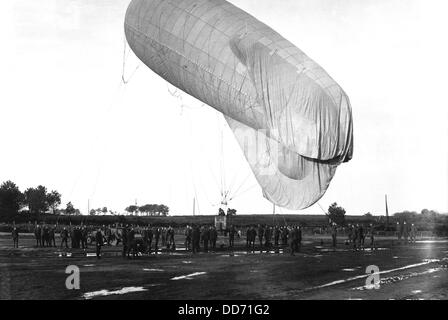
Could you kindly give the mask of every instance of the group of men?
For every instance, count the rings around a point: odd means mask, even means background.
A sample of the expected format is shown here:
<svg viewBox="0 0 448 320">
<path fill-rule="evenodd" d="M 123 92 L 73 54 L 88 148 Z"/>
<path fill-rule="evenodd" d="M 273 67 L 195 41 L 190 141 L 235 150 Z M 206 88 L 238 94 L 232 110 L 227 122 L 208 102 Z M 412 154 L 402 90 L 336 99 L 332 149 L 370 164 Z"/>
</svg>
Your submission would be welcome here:
<svg viewBox="0 0 448 320">
<path fill-rule="evenodd" d="M 210 247 L 211 250 L 215 250 L 218 237 L 218 232 L 214 226 L 210 226 L 204 225 L 200 227 L 196 225 L 192 226 L 187 225 L 185 232 L 185 247 L 187 251 L 191 250 L 194 254 L 200 251 L 201 244 L 202 244 L 204 252 L 208 252 Z M 229 233 L 229 246 L 232 247 L 235 235 L 235 230 L 232 226 Z"/>
<path fill-rule="evenodd" d="M 157 253 L 160 249 L 159 245 L 169 251 L 176 251 L 175 232 L 174 227 L 149 227 L 130 226 L 110 228 L 105 226 L 98 228 L 83 225 L 60 229 L 60 247 L 69 248 L 69 239 L 71 248 L 88 249 L 89 238 L 95 243 L 98 257 L 100 257 L 101 247 L 110 244 L 113 239 L 117 240 L 117 246 L 121 241 L 123 246 L 122 253 L 123 257 L 135 257 L 140 254 L 151 254 L 153 250 Z M 302 227 L 297 225 L 287 226 L 279 226 L 259 225 L 246 227 L 246 248 L 255 252 L 255 246 L 258 238 L 259 251 L 270 250 L 274 247 L 289 247 L 291 255 L 300 251 L 302 243 Z M 201 251 L 207 252 L 210 250 L 215 251 L 218 238 L 218 231 L 215 226 L 205 225 L 189 225 L 184 229 L 185 243 L 185 249 L 194 253 Z M 375 234 L 373 225 L 350 224 L 344 230 L 347 235 L 346 245 L 353 245 L 353 251 L 364 250 L 366 238 L 370 239 L 370 249 L 375 250 Z M 36 224 L 34 232 L 37 247 L 56 247 L 55 235 L 58 226 Z M 411 242 L 415 241 L 417 229 L 412 223 L 408 227 L 405 223 L 397 226 L 397 230 L 399 241 L 403 237 L 407 243 L 409 236 Z M 233 249 L 235 237 L 242 237 L 241 232 L 233 225 L 225 231 L 228 238 L 228 248 Z M 336 249 L 338 228 L 335 224 L 331 224 L 329 229 L 332 239 L 332 246 Z M 19 236 L 18 229 L 14 227 L 12 233 L 15 248 L 18 248 Z"/>
<path fill-rule="evenodd" d="M 258 225 L 258 229 L 254 226 L 248 227 L 246 230 L 246 246 L 249 250 L 255 251 L 255 242 L 258 235 L 258 239 L 261 252 L 265 247 L 268 251 L 273 245 L 277 248 L 280 244 L 281 239 L 281 246 L 287 246 L 289 241 L 290 252 L 293 256 L 295 252 L 299 252 L 301 247 L 302 237 L 302 229 L 299 225 L 287 226 L 276 226 L 274 227 L 266 225 Z M 275 241 L 272 244 L 272 239 Z"/>
<path fill-rule="evenodd" d="M 56 231 L 56 226 L 49 226 L 45 225 L 39 226 L 41 225 L 36 225 L 34 232 L 36 241 L 36 246 L 39 247 L 56 247 L 55 235 Z"/>
<path fill-rule="evenodd" d="M 365 239 L 370 237 L 370 247 L 372 251 L 376 248 L 375 243 L 375 235 L 373 225 L 369 225 L 366 229 L 362 224 L 348 224 L 348 238 L 346 244 L 353 246 L 353 250 L 356 251 L 361 250 L 365 250 Z"/>
<path fill-rule="evenodd" d="M 397 222 L 397 228 L 396 226 L 398 240 L 401 241 L 404 239 L 405 243 L 411 242 L 412 243 L 416 241 L 417 232 L 417 228 L 414 223 L 410 224 L 408 224 L 405 220 L 401 223 Z"/>
</svg>

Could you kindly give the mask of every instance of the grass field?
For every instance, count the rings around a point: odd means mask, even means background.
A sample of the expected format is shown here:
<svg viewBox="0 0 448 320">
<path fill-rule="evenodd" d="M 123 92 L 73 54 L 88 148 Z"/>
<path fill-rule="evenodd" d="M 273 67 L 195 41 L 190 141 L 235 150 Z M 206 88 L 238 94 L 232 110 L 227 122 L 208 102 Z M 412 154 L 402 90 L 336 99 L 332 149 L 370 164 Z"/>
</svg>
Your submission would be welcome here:
<svg viewBox="0 0 448 320">
<path fill-rule="evenodd" d="M 380 238 L 377 251 L 354 252 L 341 240 L 335 253 L 330 246 L 330 239 L 313 236 L 305 236 L 302 251 L 294 256 L 281 248 L 270 252 L 246 252 L 243 239 L 239 240 L 233 253 L 223 249 L 213 253 L 201 253 L 194 255 L 183 250 L 183 237 L 177 236 L 178 251 L 171 253 L 164 252 L 131 260 L 121 258 L 121 247 L 105 247 L 102 259 L 98 260 L 94 255 L 94 247 L 86 251 L 70 249 L 71 257 L 65 256 L 66 252 L 57 248 L 33 248 L 34 240 L 30 234 L 21 237 L 19 249 L 13 249 L 9 234 L 0 234 L 0 294 L 2 299 L 184 299 L 188 300 L 203 299 L 276 299 L 448 299 L 448 240 L 419 240 L 414 244 L 399 244 L 391 238 Z M 80 290 L 67 290 L 65 286 L 66 276 L 65 270 L 68 265 L 77 265 L 80 270 Z M 381 282 L 379 290 L 365 288 L 366 268 L 370 265 L 377 265 L 380 271 Z M 218 242 L 224 244 L 226 239 L 221 238 Z"/>
</svg>

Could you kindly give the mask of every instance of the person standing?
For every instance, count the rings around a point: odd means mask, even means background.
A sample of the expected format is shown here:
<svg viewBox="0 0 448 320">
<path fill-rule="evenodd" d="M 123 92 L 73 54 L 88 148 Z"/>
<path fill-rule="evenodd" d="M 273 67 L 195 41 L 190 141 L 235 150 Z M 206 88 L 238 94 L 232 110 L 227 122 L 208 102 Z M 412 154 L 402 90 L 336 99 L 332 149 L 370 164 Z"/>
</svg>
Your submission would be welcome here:
<svg viewBox="0 0 448 320">
<path fill-rule="evenodd" d="M 103 235 L 100 228 L 98 228 L 95 236 L 96 244 L 96 253 L 97 259 L 100 259 L 101 257 L 101 249 L 104 243 L 103 242 Z"/>
<path fill-rule="evenodd" d="M 297 239 L 298 233 L 296 231 L 297 226 L 294 226 L 291 231 L 290 234 L 291 235 L 290 240 L 290 252 L 291 256 L 294 256 L 294 252 L 296 251 L 297 243 Z"/>
<path fill-rule="evenodd" d="M 41 237 L 41 241 L 42 247 L 46 247 L 48 244 L 48 229 L 46 225 L 44 225 L 42 229 Z"/>
<path fill-rule="evenodd" d="M 333 223 L 332 226 L 331 232 L 332 240 L 333 250 L 336 250 L 337 244 L 337 227 L 335 223 Z"/>
<path fill-rule="evenodd" d="M 204 251 L 204 252 L 208 252 L 208 248 L 210 239 L 210 231 L 208 227 L 206 226 L 204 226 L 201 231 L 201 237 L 203 245 Z"/>
<path fill-rule="evenodd" d="M 150 254 L 152 250 L 152 244 L 154 236 L 153 229 L 150 227 L 148 227 L 148 250 L 149 248 L 148 253 Z"/>
<path fill-rule="evenodd" d="M 274 234 L 274 244 L 277 248 L 279 245 L 280 233 L 280 229 L 278 225 L 276 227 L 275 225 Z"/>
<path fill-rule="evenodd" d="M 148 253 L 150 252 L 149 241 L 149 232 L 148 227 L 145 227 L 142 231 L 142 235 L 143 243 L 145 248 L 145 252 Z"/>
<path fill-rule="evenodd" d="M 185 250 L 188 251 L 191 249 L 192 237 L 192 230 L 190 226 L 188 225 L 187 224 L 185 231 Z"/>
<path fill-rule="evenodd" d="M 161 231 L 160 228 L 156 227 L 155 228 L 154 233 L 155 249 L 155 251 L 156 255 L 158 251 L 158 247 L 160 236 Z"/>
<path fill-rule="evenodd" d="M 250 243 L 250 227 L 247 227 L 246 230 L 246 248 L 249 249 Z"/>
<path fill-rule="evenodd" d="M 41 237 L 41 228 L 39 224 L 37 224 L 35 228 L 35 232 L 33 233 L 35 233 L 36 243 L 36 247 L 38 247 L 42 246 Z"/>
<path fill-rule="evenodd" d="M 200 230 L 198 226 L 194 226 L 193 228 L 192 235 L 192 249 L 193 253 L 197 253 L 200 249 Z"/>
<path fill-rule="evenodd" d="M 283 246 L 287 246 L 288 242 L 288 229 L 285 225 L 282 229 L 281 234 L 282 240 L 282 244 Z"/>
<path fill-rule="evenodd" d="M 177 250 L 176 249 L 175 240 L 175 232 L 173 227 L 169 226 L 167 233 L 168 239 L 168 243 L 167 247 L 173 251 Z"/>
<path fill-rule="evenodd" d="M 127 257 L 130 258 L 130 254 L 132 251 L 132 258 L 135 258 L 136 256 L 136 246 L 135 235 L 135 231 L 133 227 L 130 228 L 132 229 L 128 231 L 127 236 Z"/>
<path fill-rule="evenodd" d="M 260 251 L 262 251 L 263 245 L 263 239 L 264 233 L 264 229 L 262 225 L 259 225 L 258 228 L 258 233 L 257 231 L 260 247 Z"/>
<path fill-rule="evenodd" d="M 67 227 L 64 227 L 60 234 L 61 240 L 60 246 L 62 249 L 64 242 L 65 244 L 65 248 L 68 249 L 68 232 L 66 228 Z"/>
<path fill-rule="evenodd" d="M 50 245 L 54 247 L 56 247 L 55 235 L 56 231 L 56 225 L 54 225 L 54 226 L 50 228 L 49 237 Z"/>
<path fill-rule="evenodd" d="M 18 247 L 19 237 L 19 232 L 17 228 L 15 226 L 12 231 L 13 246 L 14 248 L 18 248 L 19 246 Z"/>
<path fill-rule="evenodd" d="M 257 234 L 257 232 L 254 226 L 251 226 L 250 231 L 249 248 L 251 248 L 253 253 L 255 250 L 255 245 Z"/>
<path fill-rule="evenodd" d="M 86 227 L 87 226 L 83 226 L 80 232 L 81 240 L 82 249 L 87 249 L 88 247 L 88 240 L 87 242 L 88 236 L 88 231 Z M 100 230 L 101 235 L 101 229 L 97 229 Z"/>
<path fill-rule="evenodd" d="M 232 249 L 233 249 L 234 245 L 234 242 L 236 231 L 235 227 L 232 225 L 229 231 L 229 248 Z"/>
<path fill-rule="evenodd" d="M 211 227 L 210 228 L 210 241 L 213 252 L 214 250 L 215 252 L 217 239 L 218 237 L 218 233 L 215 227 L 213 226 Z"/>
<path fill-rule="evenodd" d="M 404 240 L 406 244 L 408 243 L 408 239 L 409 231 L 408 225 L 406 221 L 404 221 L 403 224 L 403 234 Z"/>
</svg>

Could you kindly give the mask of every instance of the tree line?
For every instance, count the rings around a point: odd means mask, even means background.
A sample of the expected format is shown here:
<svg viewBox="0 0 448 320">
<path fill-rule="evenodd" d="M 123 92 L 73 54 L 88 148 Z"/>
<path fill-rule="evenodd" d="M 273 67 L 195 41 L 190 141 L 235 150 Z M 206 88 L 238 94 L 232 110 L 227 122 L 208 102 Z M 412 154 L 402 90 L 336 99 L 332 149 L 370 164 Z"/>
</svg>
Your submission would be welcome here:
<svg viewBox="0 0 448 320">
<path fill-rule="evenodd" d="M 134 215 L 155 216 L 167 216 L 169 213 L 169 209 L 170 208 L 165 205 L 161 204 L 147 204 L 142 206 L 132 205 L 129 206 L 125 209 L 129 214 Z"/>
<path fill-rule="evenodd" d="M 61 202 L 61 194 L 55 190 L 48 191 L 46 187 L 41 185 L 34 187 L 28 187 L 23 193 L 14 182 L 9 180 L 4 182 L 0 185 L 0 217 L 3 219 L 11 218 L 23 211 L 37 217 L 37 216 L 50 213 L 50 214 L 79 215 L 81 214 L 79 210 L 75 208 L 71 202 L 67 202 L 65 209 L 59 209 Z"/>
<path fill-rule="evenodd" d="M 31 187 L 22 192 L 14 182 L 9 180 L 4 182 L 0 186 L 0 220 L 5 221 L 13 220 L 17 215 L 26 215 L 33 219 L 37 219 L 45 215 L 59 215 L 76 216 L 81 215 L 80 210 L 74 207 L 72 203 L 68 202 L 63 209 L 60 208 L 62 195 L 57 191 L 53 190 L 49 191 L 45 186 L 41 185 L 35 187 Z M 168 206 L 161 204 L 147 204 L 143 206 L 130 206 L 125 209 L 128 214 L 135 215 L 158 216 L 168 216 L 169 210 Z M 104 207 L 90 210 L 89 215 L 94 216 L 106 215 L 108 214 L 117 216 L 121 214 Z"/>
</svg>

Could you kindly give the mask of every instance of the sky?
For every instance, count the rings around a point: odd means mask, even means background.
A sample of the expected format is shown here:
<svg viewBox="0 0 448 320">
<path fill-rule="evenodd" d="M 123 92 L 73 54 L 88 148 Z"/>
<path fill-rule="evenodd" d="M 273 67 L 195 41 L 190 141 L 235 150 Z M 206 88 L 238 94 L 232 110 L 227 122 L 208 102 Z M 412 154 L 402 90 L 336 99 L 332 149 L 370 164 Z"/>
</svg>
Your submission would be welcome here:
<svg viewBox="0 0 448 320">
<path fill-rule="evenodd" d="M 69 200 L 85 214 L 89 208 L 107 207 L 120 213 L 130 204 L 163 203 L 169 206 L 173 215 L 192 215 L 194 197 L 196 215 L 216 214 L 220 201 L 220 185 L 222 180 L 235 196 L 229 206 L 238 210 L 238 214 L 272 214 L 272 204 L 265 200 L 233 135 L 218 112 L 170 86 L 140 62 L 125 45 L 123 28 L 124 16 L 129 0 L 2 0 L 0 4 L 0 38 L 2 42 L 0 53 L 0 181 L 12 180 L 23 190 L 41 184 L 62 194 L 62 208 Z M 389 212 L 408 210 L 420 211 L 426 208 L 448 213 L 448 109 L 445 95 L 448 51 L 446 14 L 448 7 L 447 1 L 428 0 L 230 0 L 233 4 L 248 12 L 280 33 L 318 63 L 339 83 L 351 100 L 354 122 L 354 154 L 351 162 L 340 165 L 333 180 L 320 203 L 300 212 L 277 208 L 276 213 L 321 214 L 333 201 L 344 207 L 348 214 L 385 214 L 384 195 L 388 194 Z M 123 61 L 126 83 L 122 83 Z"/>
</svg>

